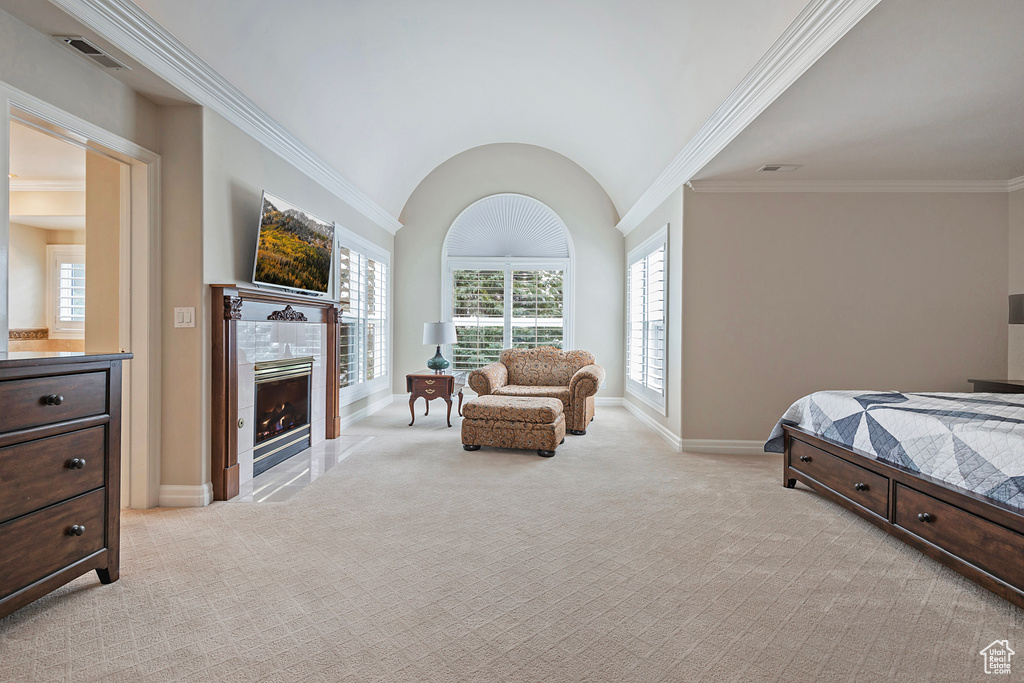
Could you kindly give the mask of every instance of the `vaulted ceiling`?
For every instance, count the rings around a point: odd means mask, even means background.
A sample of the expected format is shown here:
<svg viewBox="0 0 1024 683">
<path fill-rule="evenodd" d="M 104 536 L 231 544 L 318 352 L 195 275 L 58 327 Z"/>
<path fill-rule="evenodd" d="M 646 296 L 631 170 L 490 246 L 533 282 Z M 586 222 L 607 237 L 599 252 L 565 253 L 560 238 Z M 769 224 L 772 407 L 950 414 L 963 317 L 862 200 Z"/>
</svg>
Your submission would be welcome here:
<svg viewBox="0 0 1024 683">
<path fill-rule="evenodd" d="M 628 210 L 799 13 L 807 0 L 558 0 L 477 1 L 459 0 L 348 0 L 339 3 L 320 0 L 135 0 L 136 4 L 392 215 L 398 216 L 413 188 L 436 166 L 464 150 L 489 143 L 516 142 L 545 146 L 578 162 L 605 187 L 621 215 Z"/>
<path fill-rule="evenodd" d="M 1018 0 L 904 0 L 880 3 L 694 177 L 699 180 L 860 181 L 940 180 L 945 181 L 1007 181 L 1024 175 L 1024 2 Z M 795 173 L 755 173 L 765 163 L 803 165 Z"/>
</svg>

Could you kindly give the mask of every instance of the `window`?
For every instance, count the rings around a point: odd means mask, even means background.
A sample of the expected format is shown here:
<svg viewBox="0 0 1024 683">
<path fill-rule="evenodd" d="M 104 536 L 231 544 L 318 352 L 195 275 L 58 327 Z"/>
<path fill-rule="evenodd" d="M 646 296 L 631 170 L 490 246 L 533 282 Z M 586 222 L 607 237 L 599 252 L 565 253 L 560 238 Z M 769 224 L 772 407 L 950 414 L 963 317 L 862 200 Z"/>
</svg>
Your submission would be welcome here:
<svg viewBox="0 0 1024 683">
<path fill-rule="evenodd" d="M 456 261 L 451 273 L 453 292 L 452 319 L 455 323 L 458 341 L 452 348 L 453 368 L 463 370 L 474 369 L 498 360 L 502 349 L 547 345 L 564 348 L 564 268 L 520 268 L 510 262 L 501 268 L 479 269 L 460 268 Z"/>
<path fill-rule="evenodd" d="M 646 403 L 664 412 L 665 408 L 665 356 L 666 340 L 665 285 L 667 258 L 667 226 L 629 254 L 627 280 L 627 391 Z"/>
<path fill-rule="evenodd" d="M 48 285 L 47 308 L 48 327 L 52 338 L 82 338 L 84 334 L 85 310 L 85 245 L 49 245 L 47 249 L 47 278 Z"/>
<path fill-rule="evenodd" d="M 353 235 L 339 234 L 338 264 L 337 273 L 339 297 L 346 304 L 340 322 L 340 355 L 339 364 L 341 395 L 350 402 L 386 385 L 389 361 L 389 270 L 387 253 Z M 336 226 L 336 231 L 344 230 Z"/>
<path fill-rule="evenodd" d="M 572 348 L 571 245 L 567 229 L 555 212 L 538 200 L 520 194 L 499 194 L 486 197 L 467 207 L 454 221 L 445 240 L 443 259 L 445 310 L 455 324 L 458 340 L 447 354 L 456 370 L 470 370 L 497 360 L 504 348 L 550 345 L 560 348 Z"/>
</svg>

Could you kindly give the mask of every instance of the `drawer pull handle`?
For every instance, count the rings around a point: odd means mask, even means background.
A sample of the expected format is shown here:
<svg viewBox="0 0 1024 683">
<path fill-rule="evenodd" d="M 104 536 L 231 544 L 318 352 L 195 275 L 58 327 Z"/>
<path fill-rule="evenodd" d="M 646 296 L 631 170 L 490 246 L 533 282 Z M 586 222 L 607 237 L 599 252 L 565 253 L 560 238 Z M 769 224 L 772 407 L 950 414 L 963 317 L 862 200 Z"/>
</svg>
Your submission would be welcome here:
<svg viewBox="0 0 1024 683">
<path fill-rule="evenodd" d="M 425 393 L 430 394 L 434 394 L 435 392 L 435 390 L 431 389 L 427 389 L 426 388 Z"/>
<path fill-rule="evenodd" d="M 917 515 L 918 520 L 923 523 L 929 523 L 933 521 L 933 516 L 926 512 L 922 512 Z"/>
<path fill-rule="evenodd" d="M 812 460 L 811 456 L 803 455 L 798 458 L 802 462 L 811 462 Z"/>
<path fill-rule="evenodd" d="M 859 482 L 854 484 L 854 489 L 858 491 L 865 491 L 869 490 L 869 486 L 868 485 L 864 483 Z"/>
<path fill-rule="evenodd" d="M 86 460 L 79 458 L 72 458 L 68 463 L 68 467 L 71 469 L 76 469 L 80 470 L 84 468 L 86 464 Z"/>
<path fill-rule="evenodd" d="M 426 383 L 428 385 L 433 385 L 435 382 L 435 380 L 426 380 L 425 384 Z"/>
<path fill-rule="evenodd" d="M 44 401 L 45 405 L 60 406 L 64 401 L 64 396 L 57 394 L 52 394 L 44 397 Z"/>
<path fill-rule="evenodd" d="M 73 525 L 67 530 L 67 535 L 72 536 L 82 536 L 85 531 L 85 527 L 80 525 Z"/>
</svg>

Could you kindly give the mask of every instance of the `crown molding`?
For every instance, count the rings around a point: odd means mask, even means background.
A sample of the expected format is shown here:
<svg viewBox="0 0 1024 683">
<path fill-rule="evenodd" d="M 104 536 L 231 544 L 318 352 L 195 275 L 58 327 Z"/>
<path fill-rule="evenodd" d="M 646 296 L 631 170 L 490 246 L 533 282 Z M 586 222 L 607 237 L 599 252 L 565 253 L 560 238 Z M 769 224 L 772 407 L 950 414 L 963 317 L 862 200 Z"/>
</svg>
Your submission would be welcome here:
<svg viewBox="0 0 1024 683">
<path fill-rule="evenodd" d="M 675 191 L 689 180 L 714 157 L 872 9 L 878 4 L 881 0 L 812 0 L 683 149 L 616 225 L 623 234 L 627 234 L 635 228 Z"/>
<path fill-rule="evenodd" d="M 49 0 L 55 5 L 114 45 L 120 50 L 198 103 L 216 112 L 287 161 L 392 235 L 403 226 L 397 219 L 330 166 L 239 90 L 139 8 L 128 0 Z"/>
<path fill-rule="evenodd" d="M 912 181 L 901 180 L 887 181 L 835 181 L 817 180 L 796 181 L 774 180 L 694 180 L 688 184 L 695 192 L 702 193 L 1004 193 L 1012 191 L 1011 184 L 1017 181 L 956 181 L 934 180 Z"/>
<path fill-rule="evenodd" d="M 1012 192 L 1018 191 L 1024 189 L 1024 175 L 1016 178 L 1009 180 L 1007 184 L 1007 191 Z"/>
<path fill-rule="evenodd" d="M 60 180 L 24 180 L 16 178 L 9 178 L 9 190 L 12 192 L 84 192 L 86 187 L 84 180 L 77 181 L 73 180 L 68 181 Z"/>
</svg>

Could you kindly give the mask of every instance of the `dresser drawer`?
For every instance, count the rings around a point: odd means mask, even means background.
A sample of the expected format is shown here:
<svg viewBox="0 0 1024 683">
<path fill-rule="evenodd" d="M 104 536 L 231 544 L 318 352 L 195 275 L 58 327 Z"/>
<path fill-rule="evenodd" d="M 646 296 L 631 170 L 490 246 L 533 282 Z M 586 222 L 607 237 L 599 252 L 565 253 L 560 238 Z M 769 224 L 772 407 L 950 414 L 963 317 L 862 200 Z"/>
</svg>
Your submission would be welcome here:
<svg viewBox="0 0 1024 683">
<path fill-rule="evenodd" d="M 105 541 L 105 491 L 101 489 L 0 525 L 0 593 L 0 599 L 103 548 Z M 74 535 L 70 532 L 75 525 L 84 528 L 81 535 Z"/>
<path fill-rule="evenodd" d="M 790 467 L 809 476 L 846 498 L 882 517 L 888 517 L 888 478 L 877 474 L 794 438 L 791 442 L 791 456 Z"/>
<path fill-rule="evenodd" d="M 897 483 L 895 507 L 895 525 L 932 544 L 944 549 L 955 547 L 955 554 L 974 566 L 1015 586 L 1024 586 L 1024 564 L 1020 560 L 1020 549 L 1024 544 L 1024 536 L 959 508 Z"/>
<path fill-rule="evenodd" d="M 0 523 L 13 518 L 100 487 L 104 486 L 105 426 L 99 426 L 88 429 L 20 444 L 0 449 Z"/>
<path fill-rule="evenodd" d="M 0 382 L 0 406 L 4 406 L 0 414 L 0 433 L 100 414 L 107 412 L 107 394 L 106 389 L 107 375 L 104 371 L 4 381 Z"/>
</svg>

